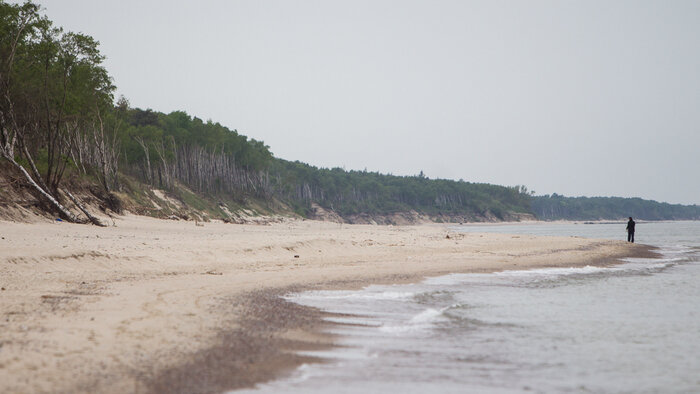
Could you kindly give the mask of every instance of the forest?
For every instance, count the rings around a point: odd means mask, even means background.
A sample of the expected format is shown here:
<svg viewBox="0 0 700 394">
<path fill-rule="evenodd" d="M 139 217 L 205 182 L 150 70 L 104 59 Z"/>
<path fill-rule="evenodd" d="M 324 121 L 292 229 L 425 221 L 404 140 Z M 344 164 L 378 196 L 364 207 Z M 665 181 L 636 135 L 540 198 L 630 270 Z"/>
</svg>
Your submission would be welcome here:
<svg viewBox="0 0 700 394">
<path fill-rule="evenodd" d="M 641 200 L 569 199 L 559 196 L 532 197 L 524 186 L 503 186 L 442 179 L 429 179 L 422 175 L 398 176 L 372 172 L 322 168 L 276 158 L 267 145 L 213 121 L 205 121 L 181 111 L 166 113 L 131 107 L 127 98 L 114 96 L 116 87 L 104 65 L 98 41 L 88 35 L 66 32 L 41 14 L 39 5 L 30 2 L 14 5 L 0 1 L 0 163 L 22 184 L 22 188 L 36 197 L 44 209 L 68 221 L 102 224 L 91 212 L 83 198 L 71 189 L 77 183 L 91 183 L 90 191 L 116 213 L 120 211 L 120 196 L 137 182 L 142 188 L 170 191 L 176 196 L 183 187 L 211 201 L 233 200 L 242 209 L 254 205 L 272 213 L 277 211 L 294 212 L 303 217 L 312 216 L 314 204 L 345 218 L 359 214 L 382 215 L 411 211 L 429 216 L 460 220 L 515 220 L 533 214 L 544 220 L 620 218 L 629 215 L 651 219 L 698 218 L 697 207 L 672 206 Z"/>
<path fill-rule="evenodd" d="M 532 197 L 532 211 L 537 218 L 543 220 L 595 220 L 618 219 L 630 216 L 642 220 L 700 220 L 700 206 L 692 205 L 669 204 L 638 198 L 604 197 L 566 197 L 556 194 Z"/>
<path fill-rule="evenodd" d="M 17 5 L 0 3 L 0 53 L 2 60 L 0 67 L 0 157 L 8 163 L 47 207 L 65 220 L 79 221 L 79 213 L 94 223 L 99 222 L 68 188 L 66 179 L 80 177 L 94 181 L 108 198 L 116 199 L 114 192 L 123 190 L 125 175 L 150 187 L 168 190 L 183 185 L 195 192 L 214 199 L 226 196 L 244 204 L 252 199 L 270 207 L 286 205 L 302 216 L 309 215 L 312 202 L 342 215 L 362 213 L 381 214 L 412 210 L 428 214 L 456 214 L 475 219 L 491 217 L 501 219 L 529 211 L 528 198 L 519 188 L 445 180 L 430 180 L 421 175 L 404 177 L 338 169 L 321 169 L 305 164 L 275 158 L 265 143 L 247 137 L 218 123 L 205 121 L 181 111 L 163 113 L 130 107 L 126 98 L 114 98 L 115 85 L 103 65 L 104 57 L 99 51 L 97 41 L 88 35 L 65 32 L 40 13 L 40 7 L 32 3 Z M 72 212 L 64 203 L 67 198 L 80 212 Z"/>
</svg>

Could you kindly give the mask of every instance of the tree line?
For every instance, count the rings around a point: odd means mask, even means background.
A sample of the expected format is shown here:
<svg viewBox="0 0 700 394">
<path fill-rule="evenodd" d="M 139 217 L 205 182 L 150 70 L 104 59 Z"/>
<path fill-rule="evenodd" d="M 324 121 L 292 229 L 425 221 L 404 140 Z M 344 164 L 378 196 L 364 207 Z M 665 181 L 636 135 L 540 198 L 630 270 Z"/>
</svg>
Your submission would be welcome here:
<svg viewBox="0 0 700 394">
<path fill-rule="evenodd" d="M 344 216 L 363 214 L 390 214 L 409 211 L 479 220 L 484 218 L 504 220 L 531 213 L 542 219 L 596 219 L 634 215 L 641 218 L 698 218 L 697 209 L 634 200 L 568 199 L 558 196 L 532 197 L 523 186 L 512 187 L 439 179 L 428 179 L 422 173 L 414 176 L 397 176 L 364 171 L 346 171 L 340 168 L 326 169 L 276 158 L 265 144 L 212 121 L 205 121 L 181 111 L 166 113 L 130 107 L 128 100 L 114 97 L 115 87 L 106 69 L 96 40 L 88 35 L 65 32 L 40 13 L 40 6 L 30 2 L 15 6 L 0 0 L 0 159 L 8 163 L 47 208 L 69 221 L 101 224 L 66 186 L 66 177 L 81 177 L 97 184 L 109 201 L 118 199 L 113 192 L 122 190 L 124 176 L 130 176 L 151 187 L 173 190 L 182 185 L 213 199 L 224 196 L 243 202 L 253 199 L 269 206 L 287 205 L 301 215 L 310 215 L 313 203 Z M 78 213 L 68 208 L 67 200 L 72 203 Z"/>
<path fill-rule="evenodd" d="M 421 174 L 413 176 L 397 176 L 364 171 L 349 171 L 339 168 L 328 169 L 315 167 L 299 162 L 276 160 L 271 168 L 278 178 L 272 180 L 273 185 L 277 187 L 276 192 L 287 200 L 294 201 L 299 209 L 308 209 L 312 201 L 343 216 L 365 213 L 372 214 L 388 214 L 413 210 L 431 215 L 444 215 L 461 216 L 477 220 L 491 217 L 503 220 L 509 218 L 514 214 L 529 213 L 529 196 L 519 187 L 509 187 L 441 179 L 430 179 Z"/>
<path fill-rule="evenodd" d="M 20 173 L 36 194 L 67 220 L 79 221 L 78 217 L 63 205 L 64 196 L 71 200 L 91 222 L 100 224 L 63 185 L 64 176 L 69 167 L 90 168 L 101 175 L 103 184 L 108 187 L 118 169 L 113 155 L 117 154 L 110 133 L 115 111 L 113 94 L 115 87 L 102 64 L 104 57 L 97 48 L 98 44 L 91 36 L 64 31 L 39 13 L 39 5 L 28 2 L 18 6 L 1 2 L 0 7 L 0 156 Z"/>
<path fill-rule="evenodd" d="M 567 197 L 555 194 L 532 197 L 531 206 L 533 212 L 538 219 L 545 220 L 594 220 L 623 219 L 630 216 L 644 220 L 700 220 L 700 205 L 689 205 L 671 204 L 637 198 L 603 197 Z"/>
<path fill-rule="evenodd" d="M 212 121 L 204 122 L 181 111 L 164 114 L 149 110 L 127 109 L 126 125 L 120 130 L 119 141 L 123 154 L 121 167 L 128 173 L 151 185 L 170 190 L 176 181 L 183 183 L 195 191 L 208 194 L 227 193 L 239 193 L 248 194 L 260 198 L 269 198 L 273 195 L 268 181 L 269 177 L 268 169 L 273 159 L 272 153 L 263 142 L 251 139 Z"/>
<path fill-rule="evenodd" d="M 114 97 L 115 86 L 103 65 L 104 57 L 99 51 L 97 41 L 88 35 L 65 32 L 40 13 L 40 6 L 30 2 L 15 6 L 0 1 L 0 156 L 16 169 L 44 203 L 66 220 L 81 221 L 64 203 L 68 198 L 93 223 L 100 224 L 64 184 L 66 174 L 89 177 L 96 180 L 106 195 L 121 189 L 120 174 L 128 174 L 153 187 L 172 189 L 178 182 L 197 192 L 210 195 L 230 195 L 241 201 L 250 197 L 265 201 L 278 200 L 293 207 L 301 214 L 308 214 L 312 202 L 345 215 L 360 213 L 389 213 L 408 210 L 416 210 L 429 213 L 459 213 L 475 217 L 492 216 L 503 218 L 508 212 L 527 212 L 527 198 L 515 188 L 446 180 L 431 180 L 422 176 L 403 177 L 337 169 L 321 169 L 297 162 L 290 162 L 275 158 L 263 142 L 249 138 L 212 121 L 205 122 L 182 111 L 167 114 L 130 107 L 127 99 Z"/>
<path fill-rule="evenodd" d="M 476 218 L 492 217 L 503 219 L 514 213 L 527 213 L 529 209 L 528 196 L 520 188 L 431 179 L 422 176 L 396 176 L 364 171 L 346 171 L 340 168 L 326 169 L 275 158 L 264 143 L 246 137 L 217 123 L 204 121 L 180 111 L 164 114 L 148 110 L 128 109 L 127 125 L 121 134 L 120 143 L 122 150 L 120 168 L 148 184 L 167 189 L 173 188 L 175 180 L 198 192 L 213 195 L 231 195 L 242 201 L 249 197 L 266 201 L 277 200 L 291 206 L 301 215 L 311 214 L 311 204 L 315 203 L 342 216 L 364 213 L 373 214 L 388 214 L 413 210 L 429 214 L 461 215 Z"/>
</svg>

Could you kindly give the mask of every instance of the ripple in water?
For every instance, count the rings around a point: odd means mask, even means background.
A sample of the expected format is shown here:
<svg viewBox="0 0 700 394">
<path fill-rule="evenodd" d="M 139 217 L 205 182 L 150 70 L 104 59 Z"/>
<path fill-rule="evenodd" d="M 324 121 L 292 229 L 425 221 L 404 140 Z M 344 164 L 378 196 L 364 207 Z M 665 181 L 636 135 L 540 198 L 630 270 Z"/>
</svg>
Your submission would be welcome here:
<svg viewBox="0 0 700 394">
<path fill-rule="evenodd" d="M 341 334 L 344 347 L 319 354 L 330 359 L 329 363 L 302 366 L 294 377 L 266 384 L 250 392 L 327 393 L 381 393 L 392 391 L 407 393 L 438 392 L 442 393 L 575 392 L 617 393 L 700 393 L 700 314 L 696 303 L 700 300 L 700 222 L 640 223 L 638 231 L 640 241 L 662 247 L 664 259 L 632 259 L 626 264 L 609 268 L 591 267 L 544 269 L 483 274 L 456 274 L 433 278 L 414 285 L 374 286 L 358 291 L 325 291 L 289 295 L 291 301 L 333 312 L 357 315 L 341 318 L 346 322 L 365 326 L 335 326 L 334 332 Z M 550 225 L 494 226 L 493 231 L 548 235 L 571 235 L 575 225 Z M 579 225 L 590 238 L 618 238 L 621 232 L 612 225 Z M 491 230 L 481 225 L 475 231 Z"/>
</svg>

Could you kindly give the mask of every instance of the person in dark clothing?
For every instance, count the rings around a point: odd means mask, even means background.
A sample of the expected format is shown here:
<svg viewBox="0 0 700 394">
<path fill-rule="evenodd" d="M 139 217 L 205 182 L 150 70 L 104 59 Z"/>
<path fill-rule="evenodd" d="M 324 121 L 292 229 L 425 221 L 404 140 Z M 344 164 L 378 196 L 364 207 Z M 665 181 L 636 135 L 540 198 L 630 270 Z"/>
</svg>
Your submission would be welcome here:
<svg viewBox="0 0 700 394">
<path fill-rule="evenodd" d="M 635 223 L 635 222 L 632 217 L 629 217 L 629 221 L 628 221 L 626 229 L 628 233 L 628 242 L 630 242 L 634 243 Z"/>
</svg>

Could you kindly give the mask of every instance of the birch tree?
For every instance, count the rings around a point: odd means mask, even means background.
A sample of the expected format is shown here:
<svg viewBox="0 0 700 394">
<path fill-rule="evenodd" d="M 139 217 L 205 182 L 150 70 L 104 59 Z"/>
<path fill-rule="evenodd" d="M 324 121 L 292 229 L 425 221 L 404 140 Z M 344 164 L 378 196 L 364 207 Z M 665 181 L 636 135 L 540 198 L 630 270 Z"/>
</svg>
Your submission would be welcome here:
<svg viewBox="0 0 700 394">
<path fill-rule="evenodd" d="M 65 219 L 74 222 L 81 221 L 61 203 L 61 183 L 71 157 L 71 132 L 76 124 L 83 124 L 96 114 L 94 108 L 111 108 L 113 86 L 107 72 L 101 65 L 104 58 L 97 49 L 98 43 L 88 35 L 65 33 L 59 28 L 55 28 L 48 19 L 39 15 L 39 6 L 28 2 L 21 5 L 0 4 L 0 156 L 12 164 L 24 177 L 30 186 Z M 99 225 L 98 220 L 88 213 L 82 204 L 67 191 L 63 191 L 87 217 L 89 221 Z M 37 159 L 42 163 L 42 171 L 37 167 Z"/>
</svg>

